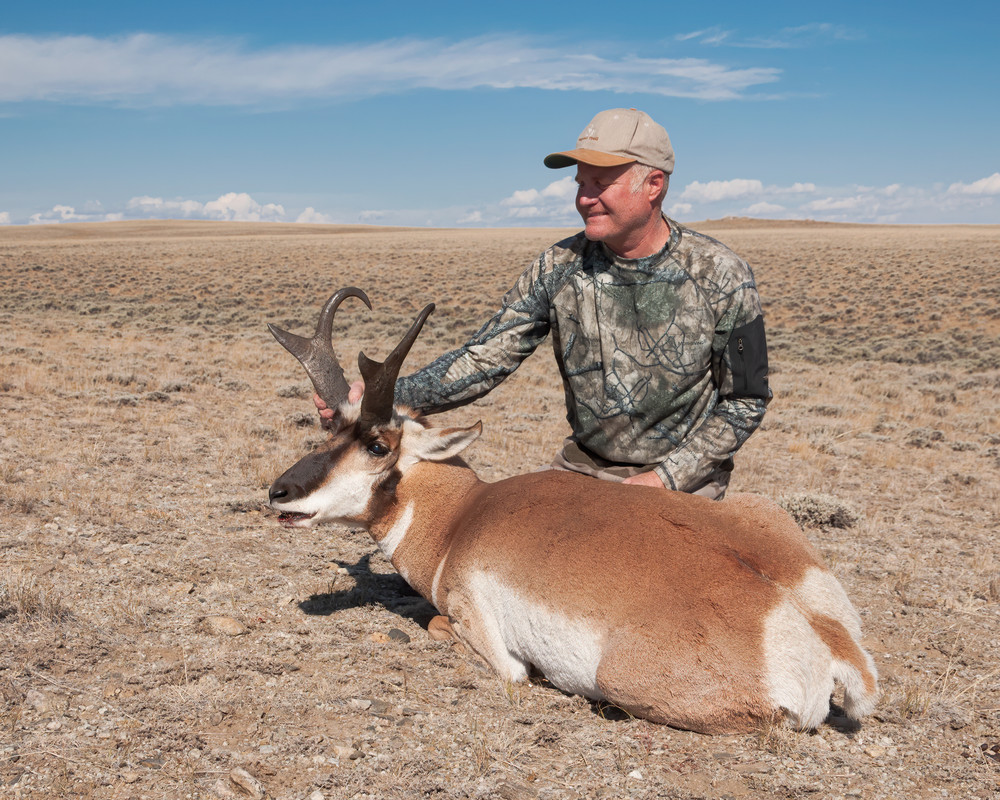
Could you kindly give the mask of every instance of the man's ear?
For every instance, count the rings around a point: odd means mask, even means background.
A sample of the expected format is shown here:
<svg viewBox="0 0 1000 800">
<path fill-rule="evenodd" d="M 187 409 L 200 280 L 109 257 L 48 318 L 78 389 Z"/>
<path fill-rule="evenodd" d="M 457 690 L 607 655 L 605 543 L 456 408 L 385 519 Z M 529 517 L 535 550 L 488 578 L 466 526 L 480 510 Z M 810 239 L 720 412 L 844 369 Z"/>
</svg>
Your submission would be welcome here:
<svg viewBox="0 0 1000 800">
<path fill-rule="evenodd" d="M 657 203 L 659 200 L 664 188 L 666 177 L 663 171 L 654 169 L 647 175 L 645 186 L 645 190 L 651 203 Z"/>
</svg>

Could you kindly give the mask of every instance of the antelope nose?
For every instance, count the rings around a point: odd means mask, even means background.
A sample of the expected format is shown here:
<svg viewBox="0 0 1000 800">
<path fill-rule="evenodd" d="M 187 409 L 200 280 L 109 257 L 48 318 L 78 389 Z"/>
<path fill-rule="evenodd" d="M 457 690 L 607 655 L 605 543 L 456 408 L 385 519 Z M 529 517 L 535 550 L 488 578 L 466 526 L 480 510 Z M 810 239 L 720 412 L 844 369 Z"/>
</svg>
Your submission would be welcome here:
<svg viewBox="0 0 1000 800">
<path fill-rule="evenodd" d="M 277 484 L 273 484 L 269 490 L 269 501 L 272 502 L 286 498 L 289 494 L 287 489 Z"/>
</svg>

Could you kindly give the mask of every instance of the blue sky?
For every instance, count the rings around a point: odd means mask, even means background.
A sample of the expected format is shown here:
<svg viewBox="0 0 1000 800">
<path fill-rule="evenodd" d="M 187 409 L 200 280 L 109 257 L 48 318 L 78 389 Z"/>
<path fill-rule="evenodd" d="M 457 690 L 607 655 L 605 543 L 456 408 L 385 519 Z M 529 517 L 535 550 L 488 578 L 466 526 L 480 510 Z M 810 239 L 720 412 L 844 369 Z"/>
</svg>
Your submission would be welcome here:
<svg viewBox="0 0 1000 800">
<path fill-rule="evenodd" d="M 678 158 L 665 209 L 682 222 L 734 215 L 858 222 L 1000 223 L 1000 7 L 992 3 L 695 3 L 633 2 L 612 13 L 608 3 L 562 2 L 451 3 L 342 2 L 271 4 L 178 1 L 161 5 L 125 2 L 6 4 L 0 17 L 0 224 L 159 218 L 225 219 L 450 226 L 574 225 L 572 170 L 547 170 L 541 160 L 550 151 L 570 148 L 594 112 L 611 107 L 643 108 L 669 130 Z"/>
</svg>

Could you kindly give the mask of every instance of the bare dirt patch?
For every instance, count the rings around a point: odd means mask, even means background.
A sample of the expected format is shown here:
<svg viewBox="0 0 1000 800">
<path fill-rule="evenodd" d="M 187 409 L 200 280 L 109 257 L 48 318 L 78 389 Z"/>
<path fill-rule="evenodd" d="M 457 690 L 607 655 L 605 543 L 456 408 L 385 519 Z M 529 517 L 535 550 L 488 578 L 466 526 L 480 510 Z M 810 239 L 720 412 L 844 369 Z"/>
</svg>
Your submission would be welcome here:
<svg viewBox="0 0 1000 800">
<path fill-rule="evenodd" d="M 752 261 L 766 309 L 776 396 L 763 426 L 739 456 L 734 488 L 777 497 L 796 512 L 859 608 L 885 693 L 875 716 L 853 730 L 835 716 L 812 736 L 773 729 L 754 736 L 705 737 L 626 718 L 544 685 L 508 686 L 423 630 L 433 610 L 407 588 L 364 533 L 337 527 L 306 534 L 280 529 L 263 505 L 268 483 L 321 437 L 301 369 L 267 334 L 265 322 L 310 330 L 319 304 L 336 287 L 354 283 L 370 292 L 376 311 L 345 307 L 338 317 L 338 351 L 347 365 L 359 349 L 382 358 L 426 301 L 439 304 L 408 362 L 416 366 L 471 334 L 534 254 L 563 234 L 556 231 L 426 231 L 311 226 L 145 223 L 0 229 L 0 797 L 125 798 L 447 798 L 996 797 L 1000 791 L 1000 567 L 995 545 L 1000 504 L 1000 231 L 997 227 L 878 227 L 770 224 L 723 220 L 701 226 Z M 566 432 L 561 390 L 547 349 L 483 402 L 445 415 L 457 423 L 485 422 L 485 434 L 468 455 L 484 479 L 496 479 L 546 463 Z"/>
</svg>

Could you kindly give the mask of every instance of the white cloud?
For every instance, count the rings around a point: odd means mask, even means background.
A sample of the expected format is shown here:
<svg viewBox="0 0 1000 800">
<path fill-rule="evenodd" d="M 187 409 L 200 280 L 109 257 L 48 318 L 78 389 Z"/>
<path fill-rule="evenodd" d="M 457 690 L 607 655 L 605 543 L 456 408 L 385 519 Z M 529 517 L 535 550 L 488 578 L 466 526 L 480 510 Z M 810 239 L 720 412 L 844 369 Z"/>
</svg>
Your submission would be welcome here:
<svg viewBox="0 0 1000 800">
<path fill-rule="evenodd" d="M 479 210 L 474 210 L 460 217 L 455 222 L 460 225 L 478 225 L 484 222 L 484 218 L 482 212 Z"/>
<path fill-rule="evenodd" d="M 543 211 L 537 207 L 533 206 L 523 206 L 511 209 L 508 213 L 508 217 L 514 219 L 536 219 L 543 216 Z"/>
<path fill-rule="evenodd" d="M 641 93 L 712 100 L 740 99 L 749 89 L 778 81 L 782 70 L 769 67 L 734 68 L 702 58 L 648 58 L 619 54 L 623 49 L 611 43 L 567 42 L 514 35 L 496 35 L 457 40 L 410 38 L 331 46 L 288 45 L 254 50 L 238 39 L 194 39 L 152 34 L 137 34 L 116 37 L 0 35 L 0 102 L 48 101 L 135 107 L 178 104 L 211 105 L 287 104 L 316 98 L 361 97 L 419 89 L 464 90 L 484 87 Z"/>
<path fill-rule="evenodd" d="M 282 205 L 270 204 L 261 205 L 246 193 L 230 192 L 204 204 L 193 200 L 167 200 L 146 196 L 132 198 L 128 204 L 128 216 L 139 218 L 187 218 L 232 221 L 282 221 L 286 215 Z"/>
<path fill-rule="evenodd" d="M 0 224 L 4 225 L 11 224 L 12 220 L 10 212 L 0 212 Z"/>
<path fill-rule="evenodd" d="M 674 204 L 667 209 L 667 214 L 672 217 L 683 217 L 690 214 L 693 209 L 693 204 L 680 202 Z"/>
<path fill-rule="evenodd" d="M 47 224 L 77 222 L 95 222 L 118 221 L 123 219 L 124 215 L 120 213 L 78 212 L 75 207 L 58 203 L 50 210 L 33 214 L 29 217 L 29 224 Z"/>
<path fill-rule="evenodd" d="M 717 26 L 688 33 L 677 34 L 674 39 L 681 42 L 696 41 L 700 44 L 715 46 L 723 45 L 732 47 L 762 49 L 788 49 L 810 47 L 831 41 L 855 41 L 865 38 L 865 34 L 859 30 L 831 23 L 810 23 L 800 26 L 783 28 L 771 35 L 741 38 L 735 30 L 723 30 Z"/>
<path fill-rule="evenodd" d="M 992 175 L 969 184 L 958 182 L 951 184 L 947 190 L 949 194 L 974 195 L 996 195 L 1000 194 L 1000 172 L 995 172 Z"/>
<path fill-rule="evenodd" d="M 284 218 L 285 212 L 281 205 L 273 204 L 262 205 L 258 203 L 246 193 L 240 193 L 230 192 L 213 201 L 205 204 L 203 213 L 210 218 L 216 218 L 231 221 L 278 221 Z"/>
<path fill-rule="evenodd" d="M 575 198 L 577 190 L 577 184 L 575 178 L 571 176 L 568 176 L 548 184 L 542 191 L 542 196 L 549 198 L 556 198 L 564 200 L 571 200 L 575 202 Z"/>
<path fill-rule="evenodd" d="M 318 212 L 311 206 L 303 210 L 294 221 L 300 223 L 323 224 L 331 224 L 336 221 L 328 215 Z"/>
<path fill-rule="evenodd" d="M 509 197 L 501 201 L 501 205 L 508 206 L 524 206 L 535 202 L 542 195 L 537 189 L 528 189 L 526 190 L 517 190 Z"/>
<path fill-rule="evenodd" d="M 802 193 L 812 193 L 816 191 L 816 187 L 814 183 L 809 182 L 805 183 L 796 182 L 782 191 L 795 194 Z"/>
<path fill-rule="evenodd" d="M 284 208 L 277 204 L 261 204 L 245 193 L 230 192 L 208 203 L 185 199 L 165 200 L 159 197 L 139 196 L 131 198 L 122 212 L 103 212 L 99 203 L 93 203 L 94 211 L 80 211 L 74 206 L 59 204 L 47 211 L 31 214 L 28 224 L 45 224 L 71 222 L 94 222 L 117 221 L 128 219 L 191 219 L 237 221 L 283 221 L 286 215 Z"/>
<path fill-rule="evenodd" d="M 712 181 L 705 183 L 694 181 L 687 185 L 679 199 L 697 203 L 700 202 L 707 203 L 742 197 L 763 192 L 763 184 L 758 180 L 735 179 L 726 181 Z"/>
<path fill-rule="evenodd" d="M 136 212 L 136 216 L 157 218 L 181 216 L 186 218 L 203 216 L 204 204 L 191 200 L 177 200 L 173 201 L 147 196 L 133 197 L 128 203 L 127 207 L 130 212 Z"/>
<path fill-rule="evenodd" d="M 840 211 L 855 210 L 861 208 L 866 205 L 871 205 L 871 201 L 864 195 L 856 195 L 849 197 L 828 197 L 812 201 L 804 205 L 803 208 L 808 211 Z"/>
</svg>

